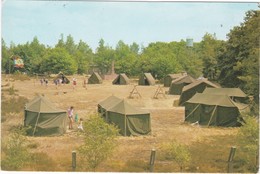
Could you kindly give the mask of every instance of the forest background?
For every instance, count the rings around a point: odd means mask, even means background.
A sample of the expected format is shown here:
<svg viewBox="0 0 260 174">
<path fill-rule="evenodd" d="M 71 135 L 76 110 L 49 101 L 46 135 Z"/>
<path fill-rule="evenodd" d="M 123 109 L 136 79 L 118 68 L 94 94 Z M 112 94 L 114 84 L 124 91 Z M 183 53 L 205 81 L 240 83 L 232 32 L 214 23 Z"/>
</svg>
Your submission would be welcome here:
<svg viewBox="0 0 260 174">
<path fill-rule="evenodd" d="M 184 71 L 196 78 L 202 76 L 221 85 L 223 87 L 239 87 L 249 95 L 254 96 L 254 101 L 259 104 L 259 59 L 260 31 L 259 21 L 260 21 L 260 10 L 252 10 L 245 13 L 244 21 L 239 26 L 235 26 L 227 35 L 227 41 L 217 39 L 214 34 L 206 33 L 203 37 L 201 42 L 194 42 L 192 47 L 188 47 L 185 40 L 168 42 L 159 42 L 151 43 L 146 47 L 139 45 L 135 42 L 129 45 L 120 40 L 114 49 L 106 43 L 104 39 L 100 39 L 97 49 L 94 52 L 85 41 L 81 40 L 76 44 L 72 35 L 65 36 L 62 34 L 54 47 L 46 46 L 40 43 L 36 35 L 31 42 L 16 45 L 13 43 L 8 47 L 2 38 L 2 73 L 18 73 L 25 72 L 30 75 L 41 74 L 55 74 L 62 72 L 67 75 L 78 74 L 87 74 L 94 69 L 99 71 L 102 75 L 111 73 L 111 67 L 114 61 L 114 68 L 116 73 L 125 73 L 132 78 L 138 76 L 143 72 L 150 72 L 156 79 L 160 80 L 166 75 L 170 73 L 179 73 Z M 14 68 L 13 56 L 17 56 L 23 59 L 24 64 L 24 68 Z"/>
</svg>

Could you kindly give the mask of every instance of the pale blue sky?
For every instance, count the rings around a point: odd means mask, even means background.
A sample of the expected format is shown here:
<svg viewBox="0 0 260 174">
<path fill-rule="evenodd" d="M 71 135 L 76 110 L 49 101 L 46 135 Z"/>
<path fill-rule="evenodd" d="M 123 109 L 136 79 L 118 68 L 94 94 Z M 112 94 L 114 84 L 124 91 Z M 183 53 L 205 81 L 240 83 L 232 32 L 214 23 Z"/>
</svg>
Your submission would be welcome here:
<svg viewBox="0 0 260 174">
<path fill-rule="evenodd" d="M 40 42 L 46 45 L 53 46 L 57 43 L 62 33 L 66 36 L 70 34 L 72 35 L 76 43 L 81 39 L 89 45 L 95 51 L 99 41 L 102 37 L 106 44 L 114 48 L 120 39 L 129 44 L 136 43 L 146 46 L 150 43 L 159 41 L 166 42 L 185 40 L 189 37 L 193 38 L 195 42 L 199 42 L 206 32 L 213 34 L 216 33 L 217 39 L 226 40 L 226 35 L 234 26 L 238 26 L 243 20 L 246 11 L 253 9 L 259 9 L 256 3 L 234 3 L 192 2 L 112 2 L 62 1 L 25 1 L 5 0 L 2 4 L 2 37 L 8 46 L 12 41 L 16 44 L 23 44 L 32 40 L 36 35 Z"/>
</svg>

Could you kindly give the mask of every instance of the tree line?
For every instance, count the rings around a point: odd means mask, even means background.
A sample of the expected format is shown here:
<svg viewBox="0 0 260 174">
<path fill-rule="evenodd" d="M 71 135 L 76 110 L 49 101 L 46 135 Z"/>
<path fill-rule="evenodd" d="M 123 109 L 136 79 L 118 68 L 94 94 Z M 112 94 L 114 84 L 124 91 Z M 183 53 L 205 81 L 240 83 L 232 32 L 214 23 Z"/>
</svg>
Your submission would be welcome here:
<svg viewBox="0 0 260 174">
<path fill-rule="evenodd" d="M 129 76 L 138 76 L 143 72 L 150 72 L 157 79 L 161 79 L 166 75 L 170 73 L 179 73 L 184 71 L 196 78 L 202 76 L 218 83 L 225 87 L 239 87 L 249 95 L 253 95 L 258 104 L 259 82 L 259 40 L 260 36 L 259 27 L 259 23 L 260 19 L 259 14 L 259 10 L 253 10 L 246 12 L 244 20 L 239 26 L 235 26 L 227 35 L 227 41 L 217 39 L 214 34 L 206 33 L 203 37 L 201 42 L 194 42 L 192 47 L 187 47 L 185 41 L 160 42 L 150 43 L 146 48 L 136 43 L 127 44 L 120 40 L 114 48 L 105 43 L 104 39 L 100 39 L 98 46 L 94 53 L 87 43 L 81 40 L 77 44 L 71 35 L 67 35 L 66 39 L 62 33 L 60 38 L 54 47 L 46 46 L 40 43 L 36 36 L 31 42 L 16 45 L 13 43 L 8 47 L 2 38 L 2 72 L 7 73 L 13 73 L 16 71 L 24 71 L 30 74 L 56 74 L 61 71 L 66 74 L 85 74 L 90 71 L 95 70 L 102 74 L 109 74 L 114 63 L 115 73 L 125 73 Z M 22 58 L 24 62 L 24 69 L 17 69 L 13 66 L 12 55 L 18 56 Z"/>
</svg>

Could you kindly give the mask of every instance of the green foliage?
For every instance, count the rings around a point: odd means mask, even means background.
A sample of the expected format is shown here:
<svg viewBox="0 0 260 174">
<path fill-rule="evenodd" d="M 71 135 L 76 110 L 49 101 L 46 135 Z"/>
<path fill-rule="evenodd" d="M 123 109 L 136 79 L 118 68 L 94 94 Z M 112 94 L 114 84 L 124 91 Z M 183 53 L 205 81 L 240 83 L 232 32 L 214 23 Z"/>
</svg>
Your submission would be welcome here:
<svg viewBox="0 0 260 174">
<path fill-rule="evenodd" d="M 79 153 L 82 159 L 87 162 L 87 166 L 91 169 L 95 171 L 99 164 L 104 161 L 111 155 L 113 151 L 116 146 L 115 139 L 118 134 L 118 130 L 114 126 L 107 123 L 100 117 L 97 115 L 92 115 L 89 120 L 88 120 L 83 124 L 84 130 L 83 135 L 84 133 L 84 144 L 78 148 L 79 152 Z"/>
<path fill-rule="evenodd" d="M 25 166 L 27 164 L 31 162 L 31 155 L 27 149 L 27 144 L 28 146 L 29 140 L 24 136 L 25 134 L 25 130 L 20 128 L 15 128 L 12 133 L 9 135 L 8 140 L 6 143 L 4 143 L 3 151 L 5 156 L 3 160 L 2 161 L 2 169 L 7 170 L 18 170 Z"/>
<path fill-rule="evenodd" d="M 248 115 L 243 116 L 245 122 L 238 132 L 237 137 L 238 142 L 240 145 L 241 150 L 247 153 L 247 161 L 249 164 L 252 163 L 256 165 L 254 166 L 255 168 L 260 164 L 256 164 L 256 162 L 252 162 L 250 159 L 250 157 L 254 156 L 256 157 L 259 150 L 259 123 L 257 118 L 256 117 L 252 117 Z"/>
<path fill-rule="evenodd" d="M 76 72 L 77 68 L 76 62 L 75 61 L 67 51 L 63 48 L 55 48 L 51 50 L 45 55 L 43 62 L 44 61 L 43 65 L 42 63 L 40 68 L 41 70 L 41 72 L 45 72 L 57 74 L 61 71 L 65 74 L 73 74 Z"/>
<path fill-rule="evenodd" d="M 191 155 L 187 146 L 181 144 L 176 141 L 174 141 L 172 142 L 167 144 L 163 144 L 162 149 L 162 153 L 163 153 L 166 160 L 172 160 L 176 162 L 179 166 L 181 171 L 182 171 L 183 167 L 188 164 L 191 160 Z"/>
</svg>

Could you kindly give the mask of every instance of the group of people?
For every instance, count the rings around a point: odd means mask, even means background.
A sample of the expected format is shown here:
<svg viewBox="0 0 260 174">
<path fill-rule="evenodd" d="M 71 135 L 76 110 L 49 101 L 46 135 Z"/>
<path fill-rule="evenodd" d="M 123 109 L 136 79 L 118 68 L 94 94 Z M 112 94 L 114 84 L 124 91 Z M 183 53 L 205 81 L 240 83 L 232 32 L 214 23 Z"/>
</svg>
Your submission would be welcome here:
<svg viewBox="0 0 260 174">
<path fill-rule="evenodd" d="M 83 126 L 83 120 L 81 117 L 78 121 L 78 115 L 77 113 L 74 118 L 74 107 L 72 105 L 68 110 L 69 125 L 69 129 L 73 129 L 73 122 L 78 123 L 77 127 L 78 127 L 79 130 L 84 131 Z"/>
<path fill-rule="evenodd" d="M 63 77 L 61 78 L 54 79 L 54 81 L 53 81 L 57 89 L 57 85 L 58 86 L 62 84 L 65 84 L 65 78 Z M 41 78 L 40 81 L 41 85 L 44 85 L 45 84 L 47 88 L 48 84 L 48 79 L 44 78 Z M 72 80 L 73 90 L 76 88 L 77 82 L 76 78 L 74 76 Z"/>
</svg>

